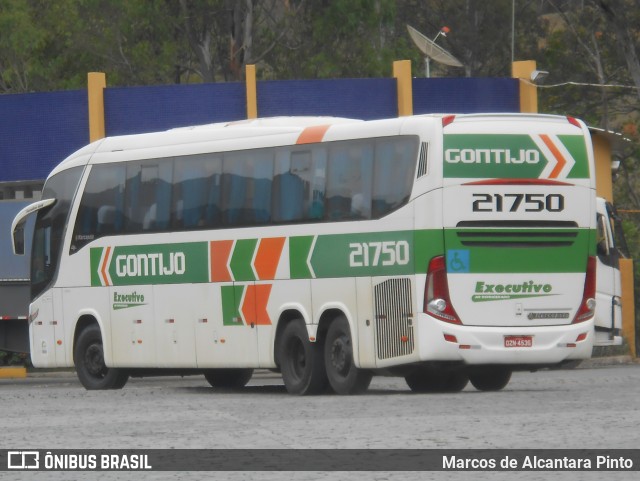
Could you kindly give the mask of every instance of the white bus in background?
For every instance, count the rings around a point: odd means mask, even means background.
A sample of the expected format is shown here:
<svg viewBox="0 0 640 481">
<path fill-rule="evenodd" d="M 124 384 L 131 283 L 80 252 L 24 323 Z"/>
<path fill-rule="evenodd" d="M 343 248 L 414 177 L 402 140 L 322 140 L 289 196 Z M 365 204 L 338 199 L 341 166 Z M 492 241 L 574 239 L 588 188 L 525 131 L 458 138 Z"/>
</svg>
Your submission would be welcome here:
<svg viewBox="0 0 640 481">
<path fill-rule="evenodd" d="M 245 386 L 255 368 L 279 369 L 289 393 L 310 394 L 332 390 L 343 395 L 366 390 L 373 374 L 402 375 L 411 389 L 420 392 L 459 391 L 470 381 L 479 390 L 502 390 L 514 370 L 532 370 L 590 357 L 594 341 L 595 255 L 596 218 L 593 156 L 589 133 L 582 122 L 569 117 L 513 114 L 415 116 L 367 122 L 332 118 L 279 118 L 217 124 L 99 140 L 73 154 L 53 170 L 45 184 L 42 200 L 19 212 L 13 223 L 14 251 L 21 253 L 23 223 L 30 213 L 37 213 L 31 263 L 30 343 L 32 360 L 36 367 L 73 366 L 86 389 L 122 388 L 129 376 L 169 373 L 202 373 L 213 387 Z"/>
<path fill-rule="evenodd" d="M 619 261 L 627 250 L 620 220 L 613 205 L 608 202 L 603 198 L 597 197 L 597 278 L 596 311 L 594 327 L 595 331 L 594 345 L 599 346 L 622 345 L 622 297 L 621 277 Z"/>
</svg>

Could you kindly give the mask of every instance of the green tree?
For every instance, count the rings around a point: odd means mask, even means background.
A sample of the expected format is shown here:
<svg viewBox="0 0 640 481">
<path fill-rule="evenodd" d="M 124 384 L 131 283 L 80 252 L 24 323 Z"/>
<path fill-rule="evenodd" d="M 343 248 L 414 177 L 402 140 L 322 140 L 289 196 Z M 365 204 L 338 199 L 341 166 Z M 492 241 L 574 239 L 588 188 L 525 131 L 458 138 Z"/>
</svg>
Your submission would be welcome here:
<svg viewBox="0 0 640 481">
<path fill-rule="evenodd" d="M 48 65 L 33 60 L 41 57 L 46 50 L 52 34 L 42 27 L 34 11 L 34 5 L 30 2 L 26 2 L 19 0 L 1 0 L 0 5 L 0 56 L 0 89 L 4 92 L 17 93 L 30 91 L 36 89 L 43 89 L 47 79 L 52 72 Z"/>
</svg>

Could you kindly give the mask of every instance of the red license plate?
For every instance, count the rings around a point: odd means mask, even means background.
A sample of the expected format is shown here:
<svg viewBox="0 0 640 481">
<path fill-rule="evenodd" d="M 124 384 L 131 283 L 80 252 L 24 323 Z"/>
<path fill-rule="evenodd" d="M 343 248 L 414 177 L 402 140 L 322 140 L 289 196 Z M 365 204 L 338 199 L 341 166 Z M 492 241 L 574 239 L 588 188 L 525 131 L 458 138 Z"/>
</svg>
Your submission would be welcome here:
<svg viewBox="0 0 640 481">
<path fill-rule="evenodd" d="M 523 348 L 532 347 L 533 343 L 533 336 L 504 336 L 504 347 L 508 348 L 513 347 L 518 347 Z"/>
</svg>

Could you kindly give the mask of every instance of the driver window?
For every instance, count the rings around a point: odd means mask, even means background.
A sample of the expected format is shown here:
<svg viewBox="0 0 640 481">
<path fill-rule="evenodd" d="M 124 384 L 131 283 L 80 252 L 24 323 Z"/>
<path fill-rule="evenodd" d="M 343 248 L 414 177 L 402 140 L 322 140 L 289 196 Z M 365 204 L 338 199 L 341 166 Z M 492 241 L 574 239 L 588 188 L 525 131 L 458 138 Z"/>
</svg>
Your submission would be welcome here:
<svg viewBox="0 0 640 481">
<path fill-rule="evenodd" d="M 597 220 L 597 252 L 599 256 L 609 256 L 609 246 L 610 244 L 604 216 L 598 213 Z"/>
</svg>

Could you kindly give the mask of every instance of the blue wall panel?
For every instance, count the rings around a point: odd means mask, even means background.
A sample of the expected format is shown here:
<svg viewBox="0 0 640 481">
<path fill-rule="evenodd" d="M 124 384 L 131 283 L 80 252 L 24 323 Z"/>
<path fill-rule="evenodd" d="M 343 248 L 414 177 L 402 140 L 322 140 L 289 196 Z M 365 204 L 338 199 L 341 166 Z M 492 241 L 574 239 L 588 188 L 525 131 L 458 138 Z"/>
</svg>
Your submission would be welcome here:
<svg viewBox="0 0 640 481">
<path fill-rule="evenodd" d="M 505 112 L 519 112 L 519 84 L 517 79 L 505 78 L 414 78 L 412 84 L 414 104 L 414 114 L 437 113 L 472 113 Z"/>
<path fill-rule="evenodd" d="M 106 135 L 110 136 L 167 130 L 172 128 L 246 118 L 246 96 L 244 83 L 218 83 L 216 84 L 198 84 L 118 88 L 106 88 L 105 93 L 105 123 Z"/>
<path fill-rule="evenodd" d="M 397 117 L 397 92 L 395 79 L 379 78 L 372 79 L 339 79 L 317 80 L 279 81 L 266 81 L 258 82 L 257 88 L 258 106 L 258 116 L 262 117 L 296 115 L 331 116 L 354 118 L 368 120 L 393 117 Z"/>
<path fill-rule="evenodd" d="M 82 90 L 42 93 L 0 95 L 0 181 L 43 180 L 55 165 L 71 153 L 88 143 L 89 137 L 87 105 L 87 91 Z"/>
<path fill-rule="evenodd" d="M 64 158 L 88 142 L 87 92 L 83 90 L 34 94 L 0 95 L 0 181 L 41 180 Z M 165 130 L 176 127 L 242 119 L 246 117 L 245 83 L 216 83 L 206 84 L 111 88 L 105 89 L 105 128 L 108 136 Z M 262 117 L 292 115 L 321 115 L 347 117 L 370 120 L 397 116 L 397 94 L 395 78 L 355 79 L 261 81 L 257 83 L 258 115 Z M 435 113 L 519 112 L 518 81 L 513 79 L 421 78 L 413 80 L 414 114 Z"/>
</svg>

